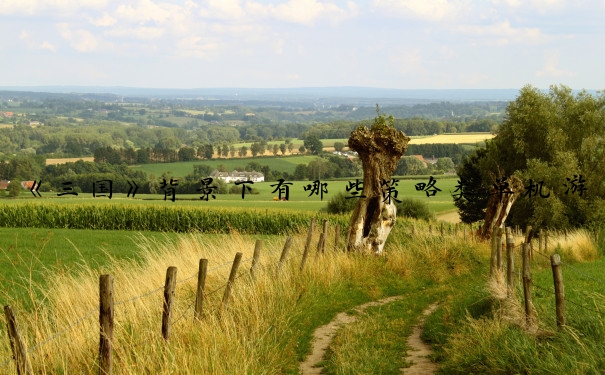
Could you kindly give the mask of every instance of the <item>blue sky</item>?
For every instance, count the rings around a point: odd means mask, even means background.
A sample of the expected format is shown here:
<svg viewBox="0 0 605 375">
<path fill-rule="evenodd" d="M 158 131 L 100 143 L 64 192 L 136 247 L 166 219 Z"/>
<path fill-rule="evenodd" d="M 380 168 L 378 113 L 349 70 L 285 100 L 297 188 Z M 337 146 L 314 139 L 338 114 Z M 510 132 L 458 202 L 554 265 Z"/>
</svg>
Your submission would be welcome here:
<svg viewBox="0 0 605 375">
<path fill-rule="evenodd" d="M 249 0 L 143 0 L 131 1 L 95 0 L 0 0 L 0 86 L 73 85 L 152 87 L 156 88 L 361 86 L 404 89 L 519 88 L 528 83 L 543 89 L 553 84 L 565 84 L 575 89 L 605 89 L 605 1 L 527 0 Z"/>
</svg>

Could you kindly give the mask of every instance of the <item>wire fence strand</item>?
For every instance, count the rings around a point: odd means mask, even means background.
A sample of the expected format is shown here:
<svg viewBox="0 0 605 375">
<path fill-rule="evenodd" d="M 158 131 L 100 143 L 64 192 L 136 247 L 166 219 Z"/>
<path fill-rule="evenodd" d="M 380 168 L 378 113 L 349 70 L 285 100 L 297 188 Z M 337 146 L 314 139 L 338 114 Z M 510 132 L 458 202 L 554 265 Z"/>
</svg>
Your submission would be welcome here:
<svg viewBox="0 0 605 375">
<path fill-rule="evenodd" d="M 605 281 L 587 274 L 581 271 L 577 268 L 568 263 L 561 261 L 561 265 L 562 263 L 566 268 L 579 275 L 586 279 L 594 281 L 601 284 L 605 286 Z"/>
</svg>

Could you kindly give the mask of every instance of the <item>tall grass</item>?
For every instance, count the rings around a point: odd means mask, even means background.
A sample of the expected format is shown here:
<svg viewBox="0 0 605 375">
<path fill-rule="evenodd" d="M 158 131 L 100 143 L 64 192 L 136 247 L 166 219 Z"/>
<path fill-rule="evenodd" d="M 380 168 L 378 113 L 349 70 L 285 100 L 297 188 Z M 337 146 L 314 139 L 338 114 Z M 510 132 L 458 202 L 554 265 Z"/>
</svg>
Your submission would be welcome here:
<svg viewBox="0 0 605 375">
<path fill-rule="evenodd" d="M 479 286 L 466 291 L 459 291 L 457 297 L 439 309 L 427 321 L 427 331 L 424 337 L 437 344 L 442 373 L 462 374 L 475 373 L 505 374 L 518 373 L 547 374 L 600 374 L 605 372 L 605 348 L 602 344 L 605 337 L 605 298 L 602 293 L 604 282 L 599 282 L 604 264 L 603 260 L 594 261 L 598 256 L 597 248 L 589 233 L 582 229 L 568 233 L 549 234 L 547 254 L 535 253 L 531 263 L 533 320 L 527 323 L 524 315 L 523 292 L 518 276 L 515 274 L 515 286 L 507 291 L 504 274 L 497 272 L 483 288 Z M 565 286 L 567 326 L 557 328 L 552 273 L 548 256 L 553 253 L 558 253 L 567 265 L 563 267 Z M 517 249 L 515 261 L 517 271 L 522 267 Z M 538 248 L 537 243 L 533 243 L 534 249 Z"/>
<path fill-rule="evenodd" d="M 403 224 L 386 247 L 388 257 L 371 257 L 332 251 L 329 246 L 325 255 L 316 256 L 314 251 L 303 272 L 299 271 L 300 257 L 307 233 L 295 233 L 289 262 L 278 272 L 276 268 L 284 238 L 265 240 L 258 277 L 252 281 L 248 273 L 253 245 L 251 238 L 235 232 L 229 241 L 209 239 L 202 234 L 181 235 L 178 239 L 151 240 L 141 237 L 139 243 L 143 261 L 133 262 L 113 261 L 97 270 L 84 264 L 73 273 L 50 273 L 47 293 L 31 313 L 24 313 L 16 300 L 17 316 L 28 347 L 39 344 L 30 354 L 36 373 L 51 374 L 96 372 L 98 346 L 98 273 L 108 273 L 114 276 L 116 308 L 115 312 L 114 364 L 117 373 L 151 373 L 155 374 L 196 373 L 228 374 L 239 373 L 298 373 L 298 362 L 307 351 L 313 328 L 329 321 L 334 314 L 366 301 L 421 288 L 425 285 L 447 279 L 448 275 L 465 273 L 472 269 L 477 251 L 476 245 L 465 245 L 460 239 L 433 239 L 425 235 L 417 235 L 418 241 L 411 241 Z M 170 266 L 176 266 L 178 270 L 174 324 L 169 342 L 164 342 L 160 333 L 162 302 L 162 288 L 166 270 Z M 197 265 L 200 258 L 210 259 L 206 291 L 210 294 L 206 303 L 206 312 L 201 322 L 193 321 Z M 239 251 L 245 253 L 239 276 L 235 283 L 232 299 L 226 310 L 220 311 L 220 300 L 234 254 Z M 64 334 L 45 344 L 41 344 L 82 316 L 86 317 Z M 0 340 L 0 361 L 11 356 L 7 340 Z M 6 332 L 0 332 L 0 337 L 6 337 Z"/>
</svg>

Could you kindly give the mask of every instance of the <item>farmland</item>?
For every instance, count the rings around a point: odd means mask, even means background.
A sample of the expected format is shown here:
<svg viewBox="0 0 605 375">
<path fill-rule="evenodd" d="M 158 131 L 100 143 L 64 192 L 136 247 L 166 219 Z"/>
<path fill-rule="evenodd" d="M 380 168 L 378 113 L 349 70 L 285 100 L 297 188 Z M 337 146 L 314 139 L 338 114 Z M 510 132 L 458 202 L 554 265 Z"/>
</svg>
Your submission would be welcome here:
<svg viewBox="0 0 605 375">
<path fill-rule="evenodd" d="M 135 198 L 127 198 L 125 194 L 116 194 L 110 199 L 103 197 L 94 198 L 89 194 L 82 193 L 78 197 L 68 196 L 58 197 L 56 193 L 42 193 L 42 198 L 37 198 L 30 194 L 23 194 L 19 199 L 0 198 L 0 202 L 8 206 L 25 203 L 36 204 L 48 203 L 70 205 L 76 204 L 97 205 L 120 205 L 137 206 L 154 205 L 157 209 L 179 207 L 194 209 L 240 208 L 257 211 L 262 213 L 278 211 L 291 212 L 317 212 L 325 208 L 330 197 L 339 192 L 346 192 L 349 181 L 330 180 L 321 182 L 327 184 L 327 191 L 321 200 L 320 196 L 304 190 L 313 181 L 292 181 L 289 201 L 276 201 L 272 198 L 279 196 L 275 187 L 276 182 L 258 182 L 251 186 L 257 190 L 258 194 L 247 193 L 242 200 L 241 194 L 224 194 L 216 195 L 216 199 L 200 200 L 200 195 L 179 195 L 177 189 L 177 196 L 175 202 L 165 201 L 163 193 L 153 194 L 137 194 Z M 455 209 L 451 192 L 456 190 L 457 181 L 456 176 L 450 175 L 434 176 L 437 182 L 435 186 L 442 190 L 430 197 L 423 191 L 417 191 L 415 185 L 419 183 L 427 183 L 430 176 L 415 176 L 409 179 L 401 179 L 396 187 L 400 199 L 406 197 L 420 200 L 427 203 L 432 212 L 437 213 L 449 212 Z"/>
<path fill-rule="evenodd" d="M 172 176 L 179 177 L 183 177 L 193 172 L 193 166 L 197 164 L 204 164 L 216 168 L 222 165 L 229 171 L 236 169 L 243 170 L 248 162 L 254 161 L 262 165 L 267 165 L 273 170 L 278 170 L 292 174 L 298 164 L 307 164 L 312 161 L 317 159 L 317 156 L 305 155 L 293 155 L 295 156 L 272 157 L 238 158 L 226 158 L 183 162 L 146 164 L 131 167 L 143 171 L 150 175 L 160 176 L 164 173 L 169 172 Z"/>
<path fill-rule="evenodd" d="M 495 135 L 490 133 L 480 132 L 465 133 L 450 133 L 419 136 L 411 136 L 410 144 L 467 144 L 474 145 L 477 143 L 482 143 L 488 139 L 492 139 Z M 333 151 L 335 142 L 342 142 L 345 146 L 345 150 L 348 142 L 348 138 L 342 138 L 338 139 L 321 139 L 325 151 Z M 290 141 L 294 146 L 294 153 L 298 152 L 299 147 L 303 145 L 304 141 L 299 139 L 294 139 Z M 244 146 L 250 148 L 253 142 L 243 142 L 232 145 L 237 148 Z M 284 142 L 267 141 L 268 145 L 280 144 Z M 266 151 L 264 155 L 269 155 L 270 151 Z"/>
</svg>

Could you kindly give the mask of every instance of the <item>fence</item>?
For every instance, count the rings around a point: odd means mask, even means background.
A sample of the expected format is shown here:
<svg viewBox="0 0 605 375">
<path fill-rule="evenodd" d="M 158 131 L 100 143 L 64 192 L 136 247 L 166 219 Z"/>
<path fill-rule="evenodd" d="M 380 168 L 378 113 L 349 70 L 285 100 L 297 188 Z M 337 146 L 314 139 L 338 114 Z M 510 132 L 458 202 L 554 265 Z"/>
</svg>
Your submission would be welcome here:
<svg viewBox="0 0 605 375">
<path fill-rule="evenodd" d="M 117 307 L 152 295 L 163 289 L 161 328 L 160 334 L 165 341 L 170 341 L 171 326 L 188 315 L 200 323 L 206 315 L 212 313 L 208 311 L 208 297 L 223 290 L 223 294 L 220 303 L 213 312 L 219 315 L 227 309 L 236 280 L 247 275 L 252 284 L 257 276 L 261 255 L 262 241 L 257 239 L 252 257 L 242 260 L 242 252 L 236 252 L 233 262 L 226 262 L 208 270 L 208 259 L 199 259 L 198 272 L 182 280 L 177 281 L 177 267 L 168 267 L 164 285 L 143 294 L 119 301 L 114 301 L 114 288 L 113 277 L 109 274 L 101 275 L 99 281 L 99 308 L 88 312 L 45 340 L 27 349 L 26 344 L 21 335 L 13 308 L 9 305 L 4 307 L 11 349 L 17 374 L 33 374 L 29 356 L 32 352 L 64 335 L 95 313 L 99 312 L 99 344 L 98 359 L 99 373 L 103 375 L 112 373 L 113 365 L 113 346 L 114 314 Z M 197 277 L 197 283 L 194 303 L 179 316 L 175 318 L 174 302 L 176 286 Z M 231 265 L 229 276 L 225 283 L 210 291 L 206 291 L 206 279 L 209 272 L 229 266 Z M 299 268 L 302 272 L 312 250 L 312 240 L 316 220 L 312 217 Z M 281 272 L 288 260 L 293 241 L 293 237 L 287 237 L 278 261 L 274 266 L 277 276 Z M 323 225 L 316 248 L 317 256 L 325 253 L 328 233 L 328 221 L 324 220 Z M 333 248 L 335 252 L 340 248 L 340 224 L 334 227 L 334 237 Z M 249 270 L 239 271 L 241 265 L 251 261 Z M 0 368 L 9 366 L 11 358 L 0 364 Z"/>
<path fill-rule="evenodd" d="M 495 278 L 497 274 L 506 275 L 507 298 L 515 298 L 517 286 L 522 290 L 525 321 L 528 327 L 534 326 L 538 320 L 536 309 L 532 300 L 532 288 L 536 289 L 548 296 L 554 297 L 554 305 L 551 310 L 554 316 L 554 322 L 560 329 L 568 324 L 566 304 L 570 304 L 576 308 L 605 317 L 605 311 L 599 311 L 597 307 L 588 306 L 566 296 L 566 287 L 564 283 L 563 270 L 569 271 L 587 282 L 605 285 L 605 281 L 597 277 L 589 275 L 573 265 L 562 260 L 560 254 L 554 254 L 548 255 L 549 238 L 554 237 L 547 231 L 541 231 L 537 240 L 538 248 L 533 248 L 536 241 L 532 241 L 533 235 L 532 230 L 529 226 L 522 242 L 516 245 L 511 228 L 497 228 L 492 237 L 490 264 L 490 277 Z M 532 266 L 538 262 L 535 255 L 546 261 L 550 267 L 552 276 L 552 289 L 541 285 L 532 278 Z M 515 270 L 515 259 L 521 259 L 521 272 Z M 567 240 L 568 233 L 564 231 L 561 235 Z M 598 240 L 596 232 L 593 237 Z M 520 232 L 516 231 L 517 236 L 520 236 Z M 572 289 L 567 285 L 568 292 Z"/>
</svg>

